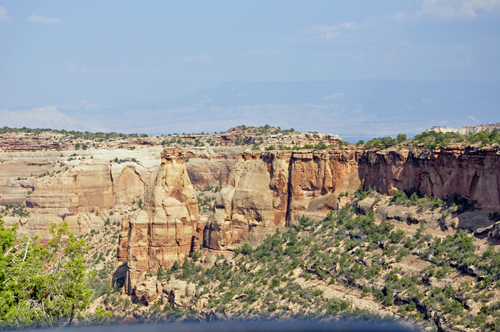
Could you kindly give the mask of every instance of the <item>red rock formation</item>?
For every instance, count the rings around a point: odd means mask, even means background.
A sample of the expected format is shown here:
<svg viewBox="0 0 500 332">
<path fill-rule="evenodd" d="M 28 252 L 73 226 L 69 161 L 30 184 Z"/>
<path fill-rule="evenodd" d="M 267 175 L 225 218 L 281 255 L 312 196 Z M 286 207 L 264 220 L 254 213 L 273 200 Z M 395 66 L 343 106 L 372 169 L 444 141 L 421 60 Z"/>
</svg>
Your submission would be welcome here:
<svg viewBox="0 0 500 332">
<path fill-rule="evenodd" d="M 214 212 L 209 218 L 204 234 L 204 246 L 218 250 L 225 249 L 243 241 L 247 241 L 261 233 L 265 233 L 278 227 L 282 227 L 298 213 L 324 213 L 336 207 L 338 194 L 346 191 L 353 192 L 361 185 L 357 173 L 356 155 L 352 152 L 330 151 L 277 151 L 261 153 L 247 151 L 242 154 L 241 159 L 232 170 L 227 186 L 223 188 L 215 203 Z"/>
<path fill-rule="evenodd" d="M 432 151 L 422 150 L 411 152 L 407 150 L 371 151 L 359 154 L 358 160 L 359 168 L 359 176 L 365 189 L 370 186 L 385 194 L 391 194 L 395 189 L 407 190 L 414 188 L 431 197 L 437 197 L 444 198 L 449 195 L 457 194 L 470 200 L 476 200 L 479 207 L 485 210 L 500 211 L 500 150 L 491 148 L 465 148 L 459 145 L 454 145 L 447 148 Z"/>
<path fill-rule="evenodd" d="M 408 190 L 414 188 L 429 196 L 442 198 L 455 194 L 477 201 L 478 206 L 485 210 L 500 211 L 500 150 L 491 148 L 465 148 L 457 145 L 432 151 L 420 150 L 415 151 L 391 149 L 382 151 L 348 150 L 298 151 L 244 152 L 230 174 L 228 184 L 217 197 L 213 213 L 209 218 L 204 234 L 204 245 L 209 248 L 220 250 L 229 248 L 243 241 L 249 241 L 258 234 L 274 228 L 283 226 L 299 213 L 314 213 L 325 214 L 331 209 L 336 209 L 339 194 L 348 191 L 351 195 L 361 184 L 366 190 L 370 186 L 385 194 L 391 194 L 396 190 Z"/>
<path fill-rule="evenodd" d="M 186 167 L 191 181 L 196 190 L 205 189 L 208 185 L 213 186 L 217 186 L 221 183 L 226 183 L 229 177 L 230 172 L 236 163 L 240 153 L 244 151 L 244 147 L 240 146 L 233 147 L 214 147 L 209 150 L 201 150 L 191 149 L 186 152 L 186 157 L 188 160 Z"/>
<path fill-rule="evenodd" d="M 182 261 L 187 257 L 194 247 L 201 242 L 201 237 L 198 233 L 198 229 L 204 225 L 198 225 L 200 219 L 195 192 L 187 173 L 184 163 L 184 152 L 179 148 L 166 148 L 162 154 L 162 162 L 159 168 L 155 184 L 147 194 L 145 202 L 145 209 L 131 216 L 128 237 L 128 257 L 127 264 L 128 268 L 126 286 L 127 292 L 131 293 L 136 282 L 148 271 L 157 271 L 158 267 L 170 268 L 175 261 Z"/>
<path fill-rule="evenodd" d="M 119 237 L 119 242 L 117 252 L 117 259 L 119 262 L 123 262 L 127 261 L 128 257 L 129 233 L 130 222 L 130 217 L 127 215 L 122 218 L 121 227 L 121 231 Z"/>
</svg>

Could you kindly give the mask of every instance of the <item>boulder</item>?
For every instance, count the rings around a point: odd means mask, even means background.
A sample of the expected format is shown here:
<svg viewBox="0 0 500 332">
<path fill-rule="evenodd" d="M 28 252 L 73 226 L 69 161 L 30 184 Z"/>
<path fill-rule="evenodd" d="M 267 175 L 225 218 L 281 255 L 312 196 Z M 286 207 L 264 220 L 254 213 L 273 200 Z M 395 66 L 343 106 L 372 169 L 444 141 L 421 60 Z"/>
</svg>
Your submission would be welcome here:
<svg viewBox="0 0 500 332">
<path fill-rule="evenodd" d="M 371 211 L 373 210 L 373 206 L 375 205 L 376 199 L 373 197 L 371 197 L 369 196 L 362 200 L 358 200 L 356 203 L 356 208 L 358 212 L 359 213 L 366 214 Z"/>
<path fill-rule="evenodd" d="M 191 298 L 195 295 L 196 291 L 196 285 L 193 283 L 188 283 L 185 281 L 175 279 L 171 279 L 163 288 L 163 292 L 167 295 L 169 304 L 177 306 L 184 309 L 188 307 L 191 301 Z"/>
<path fill-rule="evenodd" d="M 147 279 L 148 280 L 143 280 L 136 283 L 134 290 L 134 294 L 139 301 L 147 305 L 148 305 L 156 300 L 159 292 L 158 286 L 162 287 L 161 286 L 157 280 Z"/>
</svg>

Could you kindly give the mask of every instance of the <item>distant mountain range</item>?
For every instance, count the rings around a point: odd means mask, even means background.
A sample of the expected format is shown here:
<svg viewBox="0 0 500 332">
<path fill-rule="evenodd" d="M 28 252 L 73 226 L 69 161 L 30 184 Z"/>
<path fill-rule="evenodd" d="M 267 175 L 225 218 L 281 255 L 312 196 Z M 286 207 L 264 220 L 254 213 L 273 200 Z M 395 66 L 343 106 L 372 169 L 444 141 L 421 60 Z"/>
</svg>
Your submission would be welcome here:
<svg viewBox="0 0 500 332">
<path fill-rule="evenodd" d="M 500 82 L 410 81 L 382 80 L 342 80 L 338 81 L 304 82 L 230 82 L 171 101 L 131 105 L 91 110 L 65 110 L 28 119 L 27 113 L 23 113 L 22 120 L 8 120 L 20 124 L 29 122 L 29 126 L 43 126 L 50 124 L 55 128 L 78 125 L 93 130 L 146 133 L 148 134 L 206 132 L 221 131 L 241 124 L 258 126 L 266 124 L 299 130 L 337 134 L 348 140 L 353 140 L 400 133 L 419 133 L 433 126 L 445 126 L 458 127 L 500 121 Z M 49 115 L 53 120 L 39 119 Z M 0 127 L 5 122 L 0 114 Z M 16 117 L 10 112 L 10 118 Z"/>
<path fill-rule="evenodd" d="M 0 109 L 0 127 L 23 128 L 23 127 L 30 128 L 46 128 L 57 129 L 78 130 L 82 131 L 89 130 L 89 128 L 83 125 L 74 119 L 61 113 L 55 108 L 39 107 L 41 108 L 34 108 L 27 110 L 17 110 L 13 111 Z"/>
</svg>

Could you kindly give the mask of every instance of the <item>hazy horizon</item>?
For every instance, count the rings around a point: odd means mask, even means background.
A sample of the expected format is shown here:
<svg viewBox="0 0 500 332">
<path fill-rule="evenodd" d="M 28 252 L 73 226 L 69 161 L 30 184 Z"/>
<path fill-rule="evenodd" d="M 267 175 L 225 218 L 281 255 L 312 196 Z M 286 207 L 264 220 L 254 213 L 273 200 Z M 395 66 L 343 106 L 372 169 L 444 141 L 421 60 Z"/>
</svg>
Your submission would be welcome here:
<svg viewBox="0 0 500 332">
<path fill-rule="evenodd" d="M 286 1 L 235 3 L 230 1 L 175 3 L 148 1 L 139 5 L 130 1 L 70 3 L 58 0 L 41 2 L 30 0 L 22 2 L 0 2 L 0 125 L 50 126 L 83 130 L 157 133 L 219 131 L 240 124 L 271 125 L 346 135 L 393 135 L 398 132 L 416 133 L 434 125 L 462 126 L 500 121 L 500 33 L 500 0 L 426 0 L 398 1 Z M 204 93 L 216 96 L 215 101 L 199 100 Z M 241 90 L 240 96 L 233 96 L 228 86 Z M 385 91 L 372 82 L 387 82 Z M 348 90 L 351 84 L 358 84 L 354 90 Z"/>
</svg>

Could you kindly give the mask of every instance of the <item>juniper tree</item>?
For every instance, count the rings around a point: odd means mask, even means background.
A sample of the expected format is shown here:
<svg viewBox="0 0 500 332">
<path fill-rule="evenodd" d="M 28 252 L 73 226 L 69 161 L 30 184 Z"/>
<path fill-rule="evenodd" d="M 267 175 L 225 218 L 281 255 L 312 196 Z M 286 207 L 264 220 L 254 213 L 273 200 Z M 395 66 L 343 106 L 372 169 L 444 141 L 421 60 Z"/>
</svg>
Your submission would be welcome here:
<svg viewBox="0 0 500 332">
<path fill-rule="evenodd" d="M 63 222 L 59 225 L 51 224 L 50 231 L 52 237 L 44 247 L 38 236 L 16 238 L 16 227 L 3 227 L 4 222 L 0 218 L 0 328 L 11 328 L 36 325 L 45 326 L 52 326 L 60 324 L 71 324 L 74 319 L 78 317 L 83 319 L 85 312 L 91 300 L 92 290 L 87 288 L 85 260 L 83 256 L 87 249 L 84 238 L 76 239 L 73 233 L 69 232 L 67 223 Z"/>
</svg>

